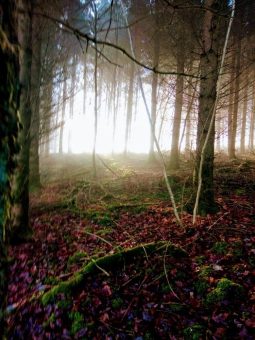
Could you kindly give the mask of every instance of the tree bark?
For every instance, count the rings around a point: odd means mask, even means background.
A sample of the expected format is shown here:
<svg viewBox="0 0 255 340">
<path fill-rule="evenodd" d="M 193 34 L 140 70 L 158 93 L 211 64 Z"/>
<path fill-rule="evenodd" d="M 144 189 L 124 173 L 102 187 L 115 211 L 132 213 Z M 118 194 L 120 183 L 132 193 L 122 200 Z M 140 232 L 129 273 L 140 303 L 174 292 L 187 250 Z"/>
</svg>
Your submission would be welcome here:
<svg viewBox="0 0 255 340">
<path fill-rule="evenodd" d="M 229 154 L 229 158 L 232 159 L 236 158 L 236 144 L 237 124 L 238 109 L 239 101 L 240 77 L 241 61 L 241 37 L 237 36 L 236 47 L 237 51 L 236 52 L 236 59 L 235 72 L 234 93 L 234 99 L 233 110 L 231 132 L 230 139 Z"/>
<path fill-rule="evenodd" d="M 217 20 L 218 26 L 216 23 L 216 15 L 210 11 L 206 9 L 204 16 L 202 31 L 202 52 L 200 56 L 200 64 L 201 74 L 199 102 L 198 115 L 197 142 L 197 148 L 195 172 L 195 194 L 198 189 L 198 180 L 201 157 L 201 153 L 209 130 L 210 123 L 213 117 L 213 109 L 215 104 L 218 75 L 218 42 L 217 31 L 219 31 L 219 20 Z M 214 168 L 214 152 L 215 130 L 215 119 L 204 152 L 204 160 L 202 166 L 202 175 L 201 192 L 198 204 L 198 214 L 204 215 L 208 213 L 215 212 L 216 208 L 214 197 L 213 172 Z M 205 3 L 205 7 L 211 8 L 210 7 L 217 4 L 218 0 L 207 0 Z"/>
<path fill-rule="evenodd" d="M 4 339 L 5 330 L 4 313 L 6 305 L 7 274 L 6 237 L 6 229 L 9 221 L 10 213 L 11 183 L 15 164 L 14 157 L 18 150 L 17 138 L 18 132 L 19 87 L 19 65 L 17 35 L 17 19 L 16 14 L 17 2 L 14 0 L 4 1 L 6 0 L 0 0 L 0 11 L 1 15 L 0 28 L 0 58 L 1 62 L 0 83 L 0 137 L 0 193 L 0 282 L 0 327 L 1 333 Z"/>
<path fill-rule="evenodd" d="M 248 95 L 249 81 L 248 76 L 249 78 L 249 74 L 248 71 L 246 75 L 245 73 L 245 85 L 244 90 L 243 107 L 242 114 L 241 131 L 240 150 L 241 154 L 245 153 L 245 143 L 246 131 L 247 113 Z"/>
<path fill-rule="evenodd" d="M 59 142 L 59 153 L 62 154 L 63 154 L 63 137 L 65 122 L 66 101 L 67 99 L 67 71 L 66 62 L 64 62 L 63 67 L 63 85 L 62 100 L 61 119 L 60 129 Z"/>
<path fill-rule="evenodd" d="M 149 160 L 151 161 L 155 161 L 154 146 L 154 141 L 156 122 L 157 106 L 157 102 L 158 80 L 158 74 L 154 72 L 152 76 L 152 83 L 151 104 L 151 122 L 150 141 Z M 158 1 L 155 1 L 155 23 L 156 31 L 154 35 L 154 45 L 153 58 L 153 62 L 154 68 L 158 69 L 159 59 L 160 41 L 158 31 L 159 27 L 158 16 Z"/>
<path fill-rule="evenodd" d="M 249 140 L 249 148 L 252 153 L 254 150 L 254 138 L 255 120 L 255 82 L 253 82 L 253 86 L 252 103 L 252 107 L 250 119 L 250 123 Z M 253 71 L 253 78 L 254 80 L 255 72 L 255 68 Z"/>
<path fill-rule="evenodd" d="M 27 0 L 19 0 L 19 7 L 21 10 L 19 16 L 19 38 L 21 50 L 20 51 L 20 82 L 21 86 L 20 99 L 20 110 L 19 110 L 22 127 L 19 134 L 18 140 L 21 147 L 17 161 L 18 166 L 15 178 L 15 204 L 13 213 L 14 217 L 13 226 L 13 240 L 24 240 L 31 232 L 29 221 L 29 170 L 30 148 L 30 131 L 32 110 L 31 109 L 31 75 L 32 53 L 32 10 L 31 1 Z"/>
<path fill-rule="evenodd" d="M 30 181 L 31 185 L 35 188 L 40 188 L 41 186 L 40 180 L 39 157 L 39 141 L 40 119 L 40 113 L 39 115 L 40 107 L 40 97 L 41 75 L 41 44 L 42 40 L 40 29 L 40 21 L 37 17 L 33 17 L 33 38 L 32 36 L 33 44 L 32 52 L 33 54 L 32 62 L 31 79 L 31 91 L 32 95 L 31 100 L 32 115 L 31 126 L 31 137 L 30 160 Z"/>
<path fill-rule="evenodd" d="M 127 156 L 128 142 L 130 134 L 131 124 L 132 119 L 133 103 L 134 83 L 134 77 L 135 65 L 132 61 L 131 63 L 131 66 L 129 78 L 128 96 L 127 111 L 126 117 L 125 136 L 125 141 L 124 152 L 124 156 Z"/>
<path fill-rule="evenodd" d="M 174 119 L 173 123 L 172 136 L 172 141 L 170 158 L 169 167 L 171 169 L 178 169 L 179 167 L 179 144 L 180 134 L 181 120 L 183 101 L 183 93 L 184 81 L 184 77 L 180 75 L 177 75 L 176 83 L 175 106 Z M 184 56 L 181 50 L 179 50 L 177 54 L 177 73 L 183 73 L 184 71 Z"/>
</svg>

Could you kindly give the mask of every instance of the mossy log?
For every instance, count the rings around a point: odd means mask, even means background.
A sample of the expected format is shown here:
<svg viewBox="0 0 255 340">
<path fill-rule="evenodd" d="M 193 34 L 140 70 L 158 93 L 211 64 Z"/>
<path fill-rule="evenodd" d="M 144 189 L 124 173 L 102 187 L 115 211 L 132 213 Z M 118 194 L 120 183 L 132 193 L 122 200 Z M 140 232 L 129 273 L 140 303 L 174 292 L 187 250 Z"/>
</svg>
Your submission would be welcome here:
<svg viewBox="0 0 255 340">
<path fill-rule="evenodd" d="M 109 255 L 96 259 L 92 259 L 89 263 L 85 265 L 78 271 L 68 280 L 61 283 L 53 287 L 47 292 L 42 296 L 42 301 L 43 305 L 46 305 L 54 300 L 57 294 L 62 293 L 70 294 L 79 287 L 81 286 L 85 279 L 86 275 L 92 274 L 101 270 L 105 270 L 105 271 L 119 267 L 125 263 L 132 262 L 137 257 L 147 257 L 155 253 L 165 254 L 177 258 L 181 258 L 189 256 L 183 249 L 168 242 L 160 241 L 160 242 L 144 244 L 138 246 L 133 248 L 124 249 L 116 253 Z"/>
</svg>

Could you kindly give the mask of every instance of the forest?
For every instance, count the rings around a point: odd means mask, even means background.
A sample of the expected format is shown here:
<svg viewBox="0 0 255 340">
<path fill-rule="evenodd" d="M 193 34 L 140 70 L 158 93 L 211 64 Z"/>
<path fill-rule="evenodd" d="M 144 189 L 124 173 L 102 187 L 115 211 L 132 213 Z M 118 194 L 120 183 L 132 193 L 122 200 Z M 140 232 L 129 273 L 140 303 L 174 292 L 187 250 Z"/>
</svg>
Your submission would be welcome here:
<svg viewBox="0 0 255 340">
<path fill-rule="evenodd" d="M 178 339 L 255 339 L 255 0 L 0 0 L 0 339 L 92 339 L 96 340 L 131 339 L 139 340 Z"/>
</svg>

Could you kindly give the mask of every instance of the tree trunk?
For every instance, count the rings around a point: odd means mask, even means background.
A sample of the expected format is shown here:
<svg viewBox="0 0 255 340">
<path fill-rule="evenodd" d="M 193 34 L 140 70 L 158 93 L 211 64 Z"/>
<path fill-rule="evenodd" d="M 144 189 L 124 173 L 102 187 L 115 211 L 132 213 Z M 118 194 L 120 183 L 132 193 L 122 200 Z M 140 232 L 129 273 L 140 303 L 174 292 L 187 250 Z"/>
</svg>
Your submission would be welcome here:
<svg viewBox="0 0 255 340">
<path fill-rule="evenodd" d="M 241 131 L 241 135 L 240 146 L 240 150 L 241 154 L 244 154 L 245 152 L 245 142 L 246 130 L 247 112 L 248 96 L 249 80 L 248 78 L 249 74 L 248 71 L 246 75 L 245 73 L 245 85 L 244 89 L 243 108 L 242 114 Z"/>
<path fill-rule="evenodd" d="M 134 62 L 131 62 L 131 66 L 129 78 L 128 98 L 127 109 L 126 119 L 125 136 L 124 156 L 127 156 L 128 142 L 130 134 L 131 124 L 132 119 L 133 103 L 134 83 L 134 76 L 135 66 Z"/>
<path fill-rule="evenodd" d="M 70 98 L 69 115 L 69 119 L 73 120 L 74 112 L 74 99 L 75 95 L 76 77 L 76 56 L 73 56 L 73 59 L 71 69 L 71 85 Z M 72 153 L 72 135 L 73 131 L 69 128 L 68 137 L 68 153 Z"/>
<path fill-rule="evenodd" d="M 228 114 L 228 155 L 230 155 L 231 151 L 232 125 L 233 115 L 233 111 L 234 93 L 234 88 L 235 70 L 236 58 L 236 54 L 232 52 L 231 65 L 232 66 L 230 78 L 229 91 L 229 95 Z"/>
<path fill-rule="evenodd" d="M 241 37 L 237 36 L 236 47 L 237 48 L 236 55 L 235 75 L 234 88 L 234 101 L 233 110 L 231 130 L 230 140 L 229 153 L 229 158 L 232 159 L 236 158 L 236 144 L 237 124 L 238 109 L 239 101 L 240 77 L 241 59 Z"/>
<path fill-rule="evenodd" d="M 195 172 L 195 195 L 197 191 L 199 183 L 199 170 L 201 158 L 201 153 L 205 143 L 206 138 L 213 115 L 213 109 L 215 104 L 218 75 L 218 50 L 217 41 L 220 37 L 217 37 L 217 30 L 219 30 L 219 20 L 217 20 L 218 26 L 215 21 L 215 14 L 208 10 L 206 10 L 204 16 L 202 31 L 202 52 L 200 56 L 200 62 L 201 76 L 198 115 L 197 142 L 197 150 Z M 216 208 L 214 197 L 213 175 L 214 165 L 214 151 L 215 129 L 215 120 L 212 128 L 204 152 L 204 160 L 202 165 L 201 184 L 201 192 L 198 204 L 198 214 L 204 215 L 208 213 L 215 212 Z M 217 3 L 217 0 L 207 0 L 205 3 L 205 7 L 210 7 Z"/>
<path fill-rule="evenodd" d="M 39 115 L 40 107 L 40 97 L 41 75 L 41 46 L 40 21 L 37 17 L 33 17 L 33 54 L 31 76 L 31 94 L 32 92 L 31 101 L 32 114 L 31 127 L 31 137 L 30 160 L 30 181 L 31 185 L 35 188 L 40 188 L 41 186 L 40 180 L 39 159 L 39 141 L 40 119 L 40 113 Z"/>
<path fill-rule="evenodd" d="M 92 157 L 93 173 L 93 177 L 96 178 L 97 178 L 97 174 L 96 157 L 96 146 L 97 142 L 98 122 L 98 60 L 97 49 L 95 49 L 95 54 L 94 73 L 94 88 L 95 92 L 94 97 L 94 135 L 93 148 Z"/>
<path fill-rule="evenodd" d="M 1 174 L 0 179 L 0 279 L 0 327 L 1 333 L 4 339 L 5 329 L 4 314 L 6 301 L 7 275 L 6 246 L 6 228 L 9 222 L 10 208 L 11 184 L 12 176 L 14 168 L 14 156 L 18 149 L 17 143 L 18 125 L 19 91 L 19 67 L 17 35 L 16 8 L 17 4 L 15 0 L 0 0 L 0 11 L 1 15 L 0 28 L 0 58 L 1 62 L 0 83 L 0 136 L 0 170 Z"/>
<path fill-rule="evenodd" d="M 252 153 L 254 150 L 254 138 L 255 120 L 255 82 L 253 82 L 253 86 L 252 103 L 252 107 L 250 119 L 250 124 L 249 141 L 249 148 Z M 253 80 L 255 75 L 255 70 L 254 68 L 253 75 Z"/>
<path fill-rule="evenodd" d="M 183 101 L 183 95 L 184 77 L 180 75 L 177 75 L 176 84 L 175 107 L 173 126 L 172 133 L 172 141 L 170 159 L 169 168 L 171 169 L 175 169 L 179 168 L 179 142 L 181 122 L 181 118 Z M 179 50 L 177 54 L 177 73 L 183 73 L 184 71 L 184 57 L 182 51 Z"/>
<path fill-rule="evenodd" d="M 188 157 L 190 156 L 191 144 L 191 114 L 193 109 L 193 105 L 195 100 L 195 97 L 197 89 L 197 82 L 196 82 L 194 90 L 191 82 L 189 89 L 189 99 L 187 111 L 186 120 L 186 125 L 185 144 L 185 153 L 186 157 Z"/>
<path fill-rule="evenodd" d="M 155 160 L 154 147 L 156 120 L 157 108 L 157 101 L 158 79 L 158 74 L 154 72 L 153 71 L 152 78 L 152 83 L 151 104 L 151 121 L 150 140 L 149 160 L 153 161 Z M 154 56 L 153 63 L 155 69 L 159 68 L 158 67 L 159 61 L 159 51 L 160 47 L 159 40 L 160 42 L 159 36 L 157 31 L 156 31 L 154 37 L 154 49 L 153 58 Z M 157 7 L 158 3 L 156 0 L 155 7 L 155 16 L 156 16 L 155 20 L 155 24 L 156 30 L 158 30 L 158 20 L 157 15 L 158 15 L 157 11 L 158 9 Z"/>
<path fill-rule="evenodd" d="M 14 212 L 13 232 L 14 240 L 24 240 L 31 232 L 29 221 L 29 169 L 30 147 L 31 106 L 31 75 L 32 53 L 32 14 L 31 2 L 28 0 L 19 0 L 19 6 L 21 10 L 19 16 L 19 38 L 21 50 L 20 51 L 20 81 L 21 85 L 20 100 L 20 109 L 19 111 L 22 128 L 19 134 L 19 144 L 21 147 L 17 161 L 18 166 L 15 179 L 15 204 L 13 214 Z"/>
<path fill-rule="evenodd" d="M 66 64 L 64 61 L 63 70 L 63 84 L 62 101 L 61 120 L 60 128 L 59 143 L 59 153 L 62 154 L 63 154 L 63 137 L 65 122 L 66 101 L 67 99 L 67 69 Z"/>
<path fill-rule="evenodd" d="M 85 116 L 86 112 L 86 107 L 87 91 L 87 52 L 84 56 L 83 71 L 83 112 L 82 112 Z"/>
</svg>

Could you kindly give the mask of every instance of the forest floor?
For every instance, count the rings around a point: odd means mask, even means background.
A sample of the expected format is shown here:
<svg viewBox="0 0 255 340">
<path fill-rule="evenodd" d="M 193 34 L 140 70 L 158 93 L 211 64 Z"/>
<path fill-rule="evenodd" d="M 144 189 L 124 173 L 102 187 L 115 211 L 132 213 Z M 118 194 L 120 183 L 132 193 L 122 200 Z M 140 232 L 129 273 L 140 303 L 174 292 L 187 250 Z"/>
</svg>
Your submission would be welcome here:
<svg viewBox="0 0 255 340">
<path fill-rule="evenodd" d="M 216 199 L 220 208 L 218 214 L 198 217 L 196 225 L 192 225 L 192 216 L 181 209 L 190 198 L 192 179 L 186 163 L 178 173 L 171 173 L 168 178 L 174 190 L 183 224 L 181 228 L 176 222 L 160 169 L 156 164 L 153 168 L 138 160 L 120 165 L 119 161 L 101 160 L 100 180 L 94 182 L 88 168 L 83 168 L 82 161 L 75 157 L 66 161 L 58 162 L 58 166 L 50 159 L 41 171 L 45 184 L 39 192 L 32 193 L 31 223 L 33 230 L 33 237 L 29 242 L 9 247 L 9 274 L 7 318 L 9 339 L 134 339 L 138 340 L 163 339 L 255 339 L 255 162 L 251 160 L 230 162 L 220 160 L 216 165 L 215 177 Z M 140 252 L 129 252 L 129 249 L 140 245 Z M 121 261 L 110 255 L 124 253 Z M 161 252 L 158 241 L 166 241 Z M 88 262 L 93 270 L 86 272 L 85 267 Z M 54 295 L 53 287 L 61 287 Z M 177 251 L 172 251 L 172 243 L 176 246 Z M 147 243 L 155 244 L 154 250 Z M 61 285 L 64 280 L 67 284 Z"/>
</svg>

